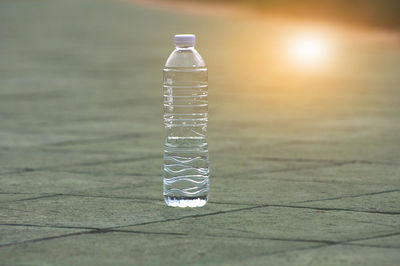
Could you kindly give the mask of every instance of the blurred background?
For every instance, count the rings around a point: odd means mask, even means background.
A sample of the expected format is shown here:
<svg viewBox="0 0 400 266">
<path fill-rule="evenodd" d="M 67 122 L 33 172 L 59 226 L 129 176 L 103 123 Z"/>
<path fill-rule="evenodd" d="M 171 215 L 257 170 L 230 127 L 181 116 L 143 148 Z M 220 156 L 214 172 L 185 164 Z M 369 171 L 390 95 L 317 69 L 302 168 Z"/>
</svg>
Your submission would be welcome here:
<svg viewBox="0 0 400 266">
<path fill-rule="evenodd" d="M 173 35 L 177 33 L 196 33 L 198 42 L 196 46 L 209 67 L 209 138 L 213 176 L 217 176 L 214 182 L 215 199 L 223 199 L 226 195 L 241 195 L 245 189 L 254 189 L 254 183 L 248 183 L 248 188 L 225 189 L 227 180 L 265 174 L 273 169 L 270 159 L 288 162 L 322 160 L 329 163 L 354 162 L 378 162 L 393 164 L 399 161 L 400 74 L 399 1 L 343 1 L 339 0 L 303 1 L 243 1 L 69 0 L 12 1 L 0 0 L 0 95 L 2 166 L 7 170 L 63 165 L 88 160 L 121 160 L 125 158 L 149 156 L 154 158 L 137 166 L 126 162 L 122 168 L 117 167 L 109 174 L 153 176 L 154 189 L 138 191 L 139 194 L 161 197 L 161 173 L 163 136 L 161 79 L 164 62 L 174 48 Z M 106 168 L 95 172 L 108 178 Z M 255 193 L 252 200 L 263 201 L 263 197 Z M 311 175 L 310 178 L 328 181 L 325 177 Z"/>
<path fill-rule="evenodd" d="M 0 0 L 0 262 L 11 264 L 123 265 L 152 263 L 162 265 L 215 264 L 264 265 L 267 260 L 272 264 L 337 265 L 398 265 L 399 257 L 400 137 L 400 68 L 399 1 L 391 0 L 301 0 L 238 1 L 139 0 Z M 162 174 L 164 134 L 163 121 L 162 69 L 168 56 L 174 49 L 173 36 L 178 33 L 195 33 L 197 38 L 196 48 L 204 58 L 209 70 L 209 123 L 207 136 L 210 154 L 210 201 L 204 208 L 182 209 L 167 208 L 162 198 Z"/>
<path fill-rule="evenodd" d="M 238 3 L 245 4 L 267 15 L 276 15 L 299 19 L 310 20 L 330 21 L 346 25 L 361 26 L 384 27 L 399 29 L 400 21 L 398 14 L 400 10 L 400 3 L 395 0 L 380 1 L 378 0 L 355 0 L 351 1 L 341 0 L 305 0 L 301 1 L 289 0 L 221 0 L 217 1 L 207 0 L 197 0 L 197 2 L 209 2 Z"/>
</svg>

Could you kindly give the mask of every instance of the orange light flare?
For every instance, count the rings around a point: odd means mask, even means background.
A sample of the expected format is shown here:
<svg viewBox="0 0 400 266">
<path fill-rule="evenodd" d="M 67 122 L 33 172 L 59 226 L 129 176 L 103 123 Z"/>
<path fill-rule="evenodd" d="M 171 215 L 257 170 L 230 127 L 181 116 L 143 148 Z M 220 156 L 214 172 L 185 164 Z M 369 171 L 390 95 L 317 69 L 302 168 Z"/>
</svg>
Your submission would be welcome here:
<svg viewBox="0 0 400 266">
<path fill-rule="evenodd" d="M 294 34 L 286 40 L 286 48 L 284 52 L 287 62 L 291 66 L 303 71 L 313 71 L 326 69 L 330 66 L 330 62 L 333 58 L 333 40 L 327 36 L 320 33 L 312 32 L 306 32 L 302 33 L 298 33 Z"/>
</svg>

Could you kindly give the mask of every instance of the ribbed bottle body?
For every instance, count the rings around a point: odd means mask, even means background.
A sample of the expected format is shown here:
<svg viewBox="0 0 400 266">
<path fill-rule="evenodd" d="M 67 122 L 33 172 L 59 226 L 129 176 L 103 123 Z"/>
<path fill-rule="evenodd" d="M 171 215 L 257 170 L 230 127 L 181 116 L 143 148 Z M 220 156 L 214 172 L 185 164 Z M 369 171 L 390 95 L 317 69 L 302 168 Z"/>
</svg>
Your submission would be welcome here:
<svg viewBox="0 0 400 266">
<path fill-rule="evenodd" d="M 178 207 L 199 207 L 205 205 L 208 199 L 209 189 L 209 160 L 208 145 L 206 139 L 206 133 L 208 117 L 208 85 L 207 68 L 203 67 L 171 67 L 165 66 L 164 71 L 163 89 L 164 97 L 164 124 L 166 132 L 166 136 L 164 150 L 164 197 L 167 205 Z"/>
</svg>

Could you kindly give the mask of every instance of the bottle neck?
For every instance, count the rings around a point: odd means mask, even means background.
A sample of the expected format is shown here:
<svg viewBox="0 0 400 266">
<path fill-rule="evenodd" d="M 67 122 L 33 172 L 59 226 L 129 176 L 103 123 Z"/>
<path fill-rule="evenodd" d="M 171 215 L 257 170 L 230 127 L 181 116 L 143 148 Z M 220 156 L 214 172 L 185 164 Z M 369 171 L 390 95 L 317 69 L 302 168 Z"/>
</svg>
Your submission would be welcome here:
<svg viewBox="0 0 400 266">
<path fill-rule="evenodd" d="M 194 45 L 176 45 L 176 49 L 181 50 L 187 50 L 194 49 Z"/>
</svg>

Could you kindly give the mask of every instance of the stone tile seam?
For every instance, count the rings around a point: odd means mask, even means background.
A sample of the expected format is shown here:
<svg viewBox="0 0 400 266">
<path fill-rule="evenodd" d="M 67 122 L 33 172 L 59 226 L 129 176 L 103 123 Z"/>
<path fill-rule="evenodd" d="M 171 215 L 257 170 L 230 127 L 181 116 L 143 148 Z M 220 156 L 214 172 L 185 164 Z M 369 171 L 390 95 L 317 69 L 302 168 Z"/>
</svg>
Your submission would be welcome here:
<svg viewBox="0 0 400 266">
<path fill-rule="evenodd" d="M 343 208 L 335 208 L 312 206 L 291 205 L 283 204 L 263 204 L 263 205 L 247 203 L 247 204 L 224 202 L 214 202 L 210 201 L 210 203 L 216 204 L 237 205 L 247 206 L 254 207 L 276 207 L 299 208 L 303 208 L 319 210 L 345 211 L 354 212 L 360 212 L 382 214 L 396 215 L 400 214 L 400 212 L 379 211 L 359 210 Z M 114 199 L 118 199 L 137 200 L 144 201 L 148 200 L 153 201 L 161 201 L 160 199 L 141 197 L 142 198 L 134 197 L 119 197 L 115 196 L 95 195 L 74 194 L 66 193 L 58 193 L 56 194 L 52 194 L 29 198 L 24 199 L 20 199 L 9 201 L 2 201 L 7 203 L 14 202 L 25 201 L 62 196 L 79 197 L 107 198 Z M 354 195 L 349 195 L 341 197 L 330 198 L 314 200 L 306 201 L 293 202 L 292 204 L 297 204 L 301 203 L 314 202 L 342 199 L 368 196 L 382 194 L 396 192 L 400 191 L 400 189 L 394 189 L 392 190 L 381 191 Z M 117 189 L 121 187 L 117 187 Z"/>
<path fill-rule="evenodd" d="M 0 175 L 13 174 L 23 173 L 28 172 L 35 172 L 51 170 L 60 168 L 64 167 L 85 166 L 90 166 L 104 164 L 110 164 L 126 162 L 134 162 L 144 160 L 160 158 L 162 157 L 159 155 L 150 155 L 152 156 L 148 156 L 137 158 L 128 158 L 113 160 L 108 160 L 89 162 L 85 162 L 77 164 L 72 164 L 53 166 L 46 167 L 40 168 L 32 168 L 28 167 L 24 168 L 17 168 L 13 170 L 13 171 L 0 173 Z"/>
<path fill-rule="evenodd" d="M 400 165 L 384 162 L 378 162 L 358 160 L 339 161 L 337 160 L 318 160 L 302 158 L 297 158 L 293 159 L 289 158 L 281 158 L 278 160 L 287 161 L 292 161 L 305 162 L 310 161 L 321 163 L 331 163 L 330 165 L 318 166 L 299 168 L 289 168 L 273 171 L 269 171 L 268 173 L 292 171 L 311 169 L 317 169 L 327 167 L 334 167 L 341 166 L 349 164 L 354 164 L 358 163 L 363 164 L 374 164 L 389 165 L 398 166 Z M 56 169 L 62 167 L 85 166 L 89 166 L 93 165 L 102 164 L 128 162 L 160 158 L 161 155 L 155 155 L 139 158 L 129 158 L 116 160 L 104 161 L 88 162 L 84 163 L 67 165 L 51 166 L 43 168 L 29 168 L 17 169 L 11 170 L 7 172 L 0 173 L 0 175 L 20 173 L 34 171 L 42 171 Z M 277 161 L 276 158 L 271 158 L 271 161 Z"/>
<path fill-rule="evenodd" d="M 372 239 L 376 239 L 393 236 L 400 235 L 400 231 L 388 234 L 380 235 L 372 237 L 357 239 L 350 240 L 346 241 L 333 241 L 313 240 L 291 239 L 269 238 L 256 238 L 262 240 L 279 241 L 296 242 L 319 243 L 325 243 L 321 245 L 302 248 L 298 248 L 289 250 L 283 250 L 275 252 L 265 253 L 257 255 L 255 256 L 265 256 L 286 253 L 296 251 L 304 250 L 315 249 L 323 247 L 327 247 L 337 245 L 348 245 L 364 247 L 365 246 L 372 246 L 362 244 L 350 243 L 352 242 Z M 101 234 L 113 232 L 129 233 L 140 234 L 154 234 L 161 235 L 186 236 L 190 236 L 190 234 L 154 232 L 138 231 L 111 229 L 104 230 L 94 229 L 93 230 L 87 231 L 88 230 L 65 234 L 28 240 L 3 244 L 0 244 L 0 248 L 9 246 L 13 246 L 22 244 L 39 242 L 68 237 L 71 237 L 79 235 L 94 234 Z M 203 235 L 206 237 L 223 237 L 238 238 L 240 239 L 244 237 L 230 236 L 208 235 Z M 373 245 L 373 247 L 382 248 L 399 249 L 398 247 L 394 247 L 390 246 L 389 247 L 377 246 Z"/>
</svg>

